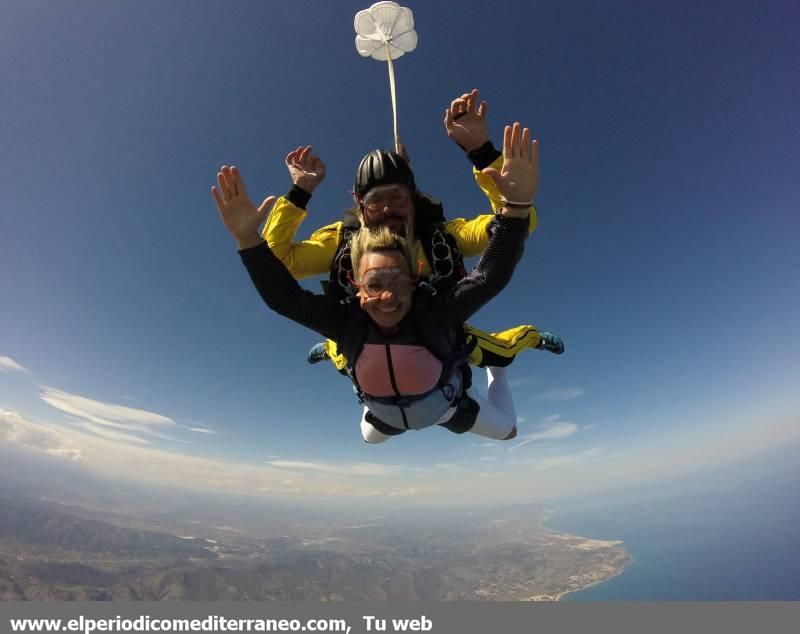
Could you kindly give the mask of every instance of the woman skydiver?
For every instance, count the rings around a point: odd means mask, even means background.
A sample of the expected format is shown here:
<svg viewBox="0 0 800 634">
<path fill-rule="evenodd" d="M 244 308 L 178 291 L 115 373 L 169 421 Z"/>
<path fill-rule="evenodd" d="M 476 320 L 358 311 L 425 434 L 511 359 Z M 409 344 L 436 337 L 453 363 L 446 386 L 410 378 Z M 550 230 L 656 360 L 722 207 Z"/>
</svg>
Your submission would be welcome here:
<svg viewBox="0 0 800 634">
<path fill-rule="evenodd" d="M 366 442 L 380 442 L 409 429 L 419 429 L 437 424 L 459 433 L 468 431 L 501 441 L 516 436 L 516 418 L 512 408 L 507 408 L 501 376 L 485 400 L 472 387 L 464 349 L 463 322 L 503 289 L 510 279 L 523 250 L 529 224 L 528 214 L 538 185 L 538 145 L 517 122 L 504 130 L 503 170 L 492 174 L 504 202 L 493 219 L 487 246 L 474 270 L 444 292 L 432 293 L 416 282 L 414 239 L 395 236 L 386 228 L 361 230 L 352 240 L 353 269 L 358 300 L 343 303 L 327 295 L 316 295 L 303 290 L 263 240 L 258 230 L 275 198 L 270 197 L 257 209 L 246 193 L 240 173 L 235 167 L 222 167 L 212 194 L 226 227 L 236 240 L 240 255 L 263 301 L 273 310 L 342 344 L 348 360 L 347 371 L 368 411 L 361 425 Z"/>
</svg>

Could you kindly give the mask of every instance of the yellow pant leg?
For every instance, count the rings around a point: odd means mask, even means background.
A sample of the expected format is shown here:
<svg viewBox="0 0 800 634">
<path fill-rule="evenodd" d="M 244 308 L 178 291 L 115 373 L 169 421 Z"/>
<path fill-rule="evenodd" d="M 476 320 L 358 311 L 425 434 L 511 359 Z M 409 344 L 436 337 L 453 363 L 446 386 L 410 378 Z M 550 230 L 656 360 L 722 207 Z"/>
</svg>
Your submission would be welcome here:
<svg viewBox="0 0 800 634">
<path fill-rule="evenodd" d="M 324 347 L 327 354 L 331 362 L 338 371 L 342 371 L 346 368 L 347 362 L 345 356 L 339 353 L 336 342 L 331 340 L 326 340 Z"/>
<path fill-rule="evenodd" d="M 527 348 L 535 348 L 539 343 L 540 339 L 538 330 L 533 325 L 523 325 L 496 333 L 487 333 L 465 323 L 464 329 L 469 339 L 474 339 L 477 343 L 468 360 L 470 364 L 481 367 L 492 366 L 504 367 L 510 364 L 518 353 Z"/>
</svg>

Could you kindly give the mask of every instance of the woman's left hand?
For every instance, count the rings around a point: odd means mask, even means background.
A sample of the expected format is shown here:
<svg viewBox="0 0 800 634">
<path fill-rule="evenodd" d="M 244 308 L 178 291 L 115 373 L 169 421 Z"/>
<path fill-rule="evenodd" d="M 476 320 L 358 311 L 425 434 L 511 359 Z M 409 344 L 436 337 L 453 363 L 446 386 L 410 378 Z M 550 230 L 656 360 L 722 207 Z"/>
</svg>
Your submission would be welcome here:
<svg viewBox="0 0 800 634">
<path fill-rule="evenodd" d="M 522 129 L 520 122 L 516 122 L 511 126 L 506 126 L 504 130 L 503 155 L 503 164 L 500 171 L 493 168 L 485 168 L 482 173 L 492 177 L 501 195 L 514 206 L 503 206 L 499 211 L 504 215 L 515 217 L 526 217 L 533 202 L 539 183 L 539 156 L 538 141 L 532 140 L 529 128 Z"/>
</svg>

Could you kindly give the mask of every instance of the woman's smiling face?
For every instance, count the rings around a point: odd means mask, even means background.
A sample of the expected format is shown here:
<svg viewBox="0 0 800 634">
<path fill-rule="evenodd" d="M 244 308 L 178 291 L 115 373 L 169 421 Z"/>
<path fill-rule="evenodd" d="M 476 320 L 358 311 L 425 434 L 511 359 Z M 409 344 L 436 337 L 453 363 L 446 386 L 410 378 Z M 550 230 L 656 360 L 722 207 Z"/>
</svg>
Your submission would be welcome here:
<svg viewBox="0 0 800 634">
<path fill-rule="evenodd" d="M 392 251 L 366 252 L 359 262 L 358 273 L 359 298 L 361 307 L 384 332 L 391 332 L 410 311 L 414 286 L 406 260 L 400 251 Z"/>
</svg>

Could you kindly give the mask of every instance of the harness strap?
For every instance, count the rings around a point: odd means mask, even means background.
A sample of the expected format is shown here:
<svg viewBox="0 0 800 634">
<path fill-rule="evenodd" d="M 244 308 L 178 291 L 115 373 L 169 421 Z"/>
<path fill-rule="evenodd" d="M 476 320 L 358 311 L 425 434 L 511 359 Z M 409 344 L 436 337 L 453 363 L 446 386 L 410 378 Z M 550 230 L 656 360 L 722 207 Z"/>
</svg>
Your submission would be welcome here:
<svg viewBox="0 0 800 634">
<path fill-rule="evenodd" d="M 368 410 L 365 416 L 365 420 L 370 424 L 378 431 L 386 435 L 399 435 L 405 432 L 407 430 L 395 427 L 384 422 L 375 416 L 372 412 Z"/>
<path fill-rule="evenodd" d="M 458 403 L 456 413 L 445 423 L 439 425 L 454 433 L 461 434 L 471 430 L 475 423 L 480 409 L 480 405 L 465 393 Z"/>
<path fill-rule="evenodd" d="M 350 242 L 353 235 L 359 229 L 359 225 L 348 218 L 343 224 L 338 246 L 331 266 L 329 280 L 322 283 L 323 291 L 326 295 L 335 297 L 342 301 L 355 296 L 355 289 L 350 283 L 350 279 L 354 279 L 354 272 L 350 249 Z"/>
</svg>

